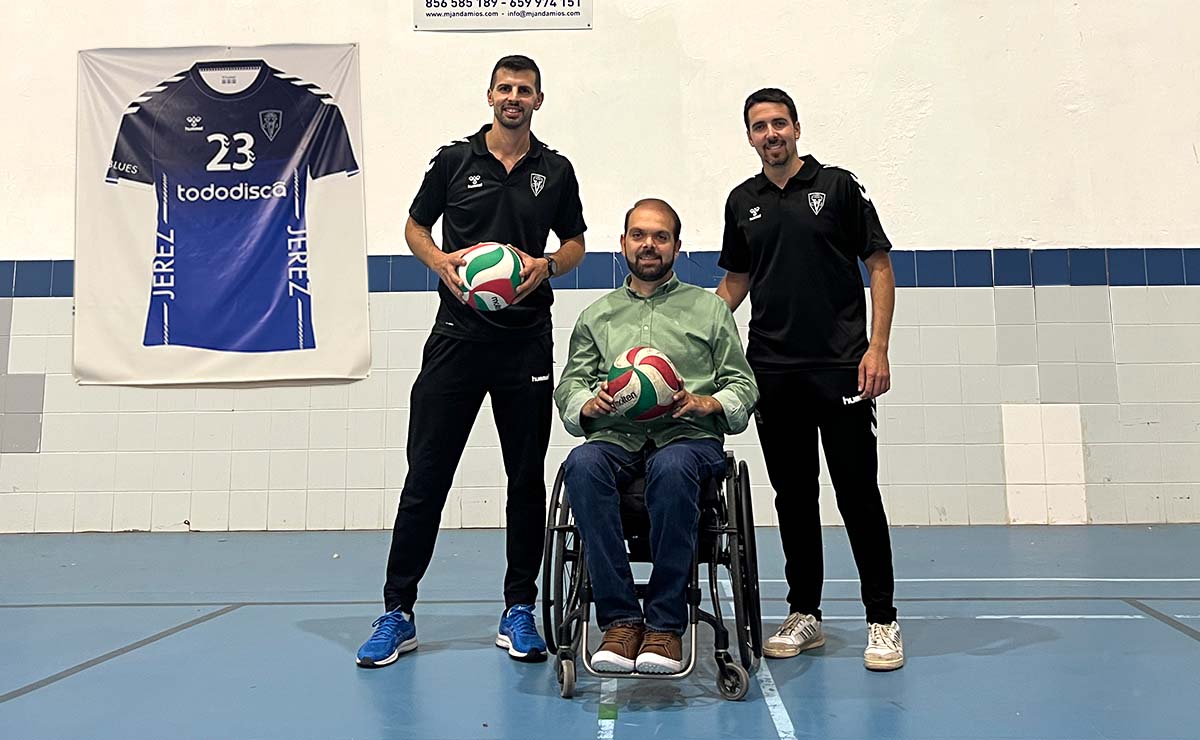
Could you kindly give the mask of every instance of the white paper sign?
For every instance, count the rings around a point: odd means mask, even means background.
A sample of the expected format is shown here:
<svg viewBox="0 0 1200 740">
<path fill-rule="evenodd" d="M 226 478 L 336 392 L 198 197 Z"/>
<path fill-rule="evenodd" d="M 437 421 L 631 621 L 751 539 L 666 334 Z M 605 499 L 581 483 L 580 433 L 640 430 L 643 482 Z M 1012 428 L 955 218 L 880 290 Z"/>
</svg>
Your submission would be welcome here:
<svg viewBox="0 0 1200 740">
<path fill-rule="evenodd" d="M 592 0 L 414 0 L 414 29 L 420 31 L 530 30 L 564 29 L 590 29 L 592 25 Z"/>
</svg>

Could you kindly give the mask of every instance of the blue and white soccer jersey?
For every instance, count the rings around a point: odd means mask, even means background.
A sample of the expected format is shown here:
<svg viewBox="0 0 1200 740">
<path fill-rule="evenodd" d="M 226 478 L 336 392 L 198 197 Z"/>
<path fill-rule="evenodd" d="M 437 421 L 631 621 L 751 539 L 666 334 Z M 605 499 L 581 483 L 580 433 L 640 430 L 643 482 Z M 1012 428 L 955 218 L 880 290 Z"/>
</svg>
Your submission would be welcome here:
<svg viewBox="0 0 1200 740">
<path fill-rule="evenodd" d="M 137 97 L 124 112 L 106 181 L 127 181 L 152 186 L 158 203 L 149 309 L 143 345 L 181 345 L 215 350 L 257 352 L 310 349 L 316 346 L 308 265 L 308 237 L 304 210 L 308 181 L 336 173 L 355 174 L 359 171 L 341 113 L 328 93 L 259 61 L 198 63 Z M 228 72 L 225 82 L 242 80 L 240 93 L 222 93 L 209 84 Z M 254 80 L 245 88 L 244 80 L 249 74 Z"/>
</svg>

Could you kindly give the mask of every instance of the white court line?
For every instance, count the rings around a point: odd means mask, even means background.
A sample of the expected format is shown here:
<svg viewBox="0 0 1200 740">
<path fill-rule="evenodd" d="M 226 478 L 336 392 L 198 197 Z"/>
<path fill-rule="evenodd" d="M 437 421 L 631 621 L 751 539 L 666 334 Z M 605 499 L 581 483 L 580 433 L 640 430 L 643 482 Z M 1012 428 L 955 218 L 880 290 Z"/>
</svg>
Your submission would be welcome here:
<svg viewBox="0 0 1200 740">
<path fill-rule="evenodd" d="M 615 715 L 618 680 L 614 678 L 602 679 L 601 686 L 601 697 L 599 710 L 598 729 L 597 736 L 598 740 L 613 740 L 615 732 L 615 718 L 605 718 L 606 708 L 611 707 Z"/>
<path fill-rule="evenodd" d="M 1200 578 L 1121 578 L 1065 577 L 984 577 L 980 578 L 896 578 L 895 583 L 959 583 L 988 582 L 1101 582 L 1124 583 L 1185 583 L 1200 582 Z M 824 583 L 859 583 L 859 579 L 825 579 Z M 760 579 L 759 583 L 787 583 L 786 579 Z"/>
<path fill-rule="evenodd" d="M 791 719 L 779 694 L 765 659 L 759 661 L 759 666 L 756 676 L 773 722 L 780 740 L 796 740 L 796 735 Z M 726 597 L 732 600 L 734 596 L 731 581 L 727 579 L 718 579 Z M 767 619 L 775 619 L 773 616 Z"/>
<path fill-rule="evenodd" d="M 918 620 L 939 621 L 954 619 L 999 620 L 1006 619 L 1028 619 L 1032 620 L 1053 619 L 1091 619 L 1104 620 L 1127 619 L 1146 619 L 1146 615 L 1136 614 L 1098 614 L 1092 615 L 1070 614 L 1034 614 L 1000 615 L 985 614 L 979 615 L 948 616 L 944 615 L 901 615 L 899 622 Z M 863 616 L 827 616 L 822 616 L 822 621 L 866 621 Z M 785 620 L 786 616 L 764 616 L 763 620 Z"/>
<path fill-rule="evenodd" d="M 760 662 L 756 675 L 762 691 L 764 700 L 767 706 L 780 740 L 797 740 L 793 724 L 778 691 L 765 659 Z"/>
<path fill-rule="evenodd" d="M 1075 615 L 1034 614 L 1032 615 L 975 615 L 975 619 L 986 619 L 990 620 L 1013 619 L 1049 620 L 1058 619 L 1090 619 L 1101 620 L 1124 619 L 1146 619 L 1145 615 L 1137 614 L 1123 614 Z"/>
<path fill-rule="evenodd" d="M 1032 620 L 1049 619 L 1093 619 L 1097 620 L 1136 619 L 1145 619 L 1146 615 L 1138 614 L 1040 614 L 994 615 L 987 614 L 983 615 L 946 616 L 942 615 L 904 615 L 901 621 L 919 620 L 940 621 L 950 619 L 1028 619 Z M 824 615 L 821 621 L 860 621 L 865 618 L 861 616 Z M 721 584 L 728 597 L 732 598 L 731 583 L 726 579 L 721 579 Z M 762 616 L 763 621 L 786 620 L 786 616 Z M 1172 615 L 1177 619 L 1185 619 L 1200 618 L 1200 616 Z M 775 580 L 760 579 L 760 582 L 786 582 L 781 579 Z M 958 580 L 989 580 L 987 579 L 954 579 Z M 915 582 L 926 579 L 909 579 Z M 1199 579 L 1175 579 L 1190 581 Z"/>
</svg>

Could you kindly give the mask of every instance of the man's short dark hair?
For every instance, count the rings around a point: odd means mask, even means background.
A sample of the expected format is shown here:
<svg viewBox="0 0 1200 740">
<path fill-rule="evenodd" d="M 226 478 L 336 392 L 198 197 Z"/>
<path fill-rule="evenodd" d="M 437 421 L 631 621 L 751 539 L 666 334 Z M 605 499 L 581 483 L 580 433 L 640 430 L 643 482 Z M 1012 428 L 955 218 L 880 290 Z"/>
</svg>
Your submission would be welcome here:
<svg viewBox="0 0 1200 740">
<path fill-rule="evenodd" d="M 501 69 L 517 72 L 530 71 L 534 72 L 535 82 L 535 92 L 541 92 L 541 78 L 539 66 L 530 58 L 522 55 L 508 55 L 498 60 L 493 68 L 489 85 L 489 89 L 495 86 L 496 73 Z"/>
<path fill-rule="evenodd" d="M 629 209 L 625 215 L 624 224 L 624 232 L 628 231 L 630 217 L 637 208 L 644 206 L 654 206 L 666 211 L 671 215 L 674 221 L 673 237 L 674 241 L 678 241 L 681 233 L 681 220 L 678 214 L 672 206 L 662 199 L 654 198 L 645 198 L 636 202 L 633 207 Z"/>
<path fill-rule="evenodd" d="M 798 123 L 798 111 L 792 98 L 783 90 L 776 88 L 764 88 L 754 92 L 746 99 L 744 107 L 744 120 L 747 130 L 749 130 L 749 111 L 755 105 L 761 103 L 776 103 L 783 104 L 787 107 L 793 123 Z"/>
</svg>

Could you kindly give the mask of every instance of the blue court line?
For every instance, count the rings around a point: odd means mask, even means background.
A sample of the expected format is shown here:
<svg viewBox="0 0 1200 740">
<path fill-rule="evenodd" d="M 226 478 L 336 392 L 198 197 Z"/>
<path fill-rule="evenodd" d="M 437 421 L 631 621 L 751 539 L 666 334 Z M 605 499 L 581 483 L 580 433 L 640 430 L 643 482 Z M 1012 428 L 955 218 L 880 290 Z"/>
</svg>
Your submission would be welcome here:
<svg viewBox="0 0 1200 740">
<path fill-rule="evenodd" d="M 1121 248 L 893 250 L 891 254 L 897 287 L 1024 287 L 1057 285 L 1160 286 L 1200 285 L 1200 248 L 1166 247 L 1129 247 Z M 0 262 L 0 297 L 68 297 L 73 295 L 74 260 L 12 260 Z M 369 292 L 415 292 L 436 290 L 438 281 L 426 267 L 409 254 L 367 256 Z M 579 268 L 551 281 L 555 289 L 612 289 L 621 283 L 628 271 L 622 255 L 612 252 L 588 252 Z M 708 288 L 716 287 L 724 273 L 717 264 L 719 251 L 681 252 L 675 267 L 681 280 Z M 865 265 L 858 263 L 865 284 L 869 282 Z"/>
</svg>

